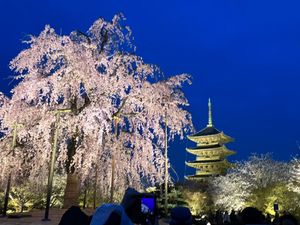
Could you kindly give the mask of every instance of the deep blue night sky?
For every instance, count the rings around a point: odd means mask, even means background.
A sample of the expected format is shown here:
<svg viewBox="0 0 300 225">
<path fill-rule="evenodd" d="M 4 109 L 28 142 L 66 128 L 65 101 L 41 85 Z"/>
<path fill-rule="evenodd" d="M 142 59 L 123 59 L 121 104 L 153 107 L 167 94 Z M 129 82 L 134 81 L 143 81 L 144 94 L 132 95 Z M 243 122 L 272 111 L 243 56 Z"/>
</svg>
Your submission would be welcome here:
<svg viewBox="0 0 300 225">
<path fill-rule="evenodd" d="M 213 105 L 213 116 L 214 124 L 218 129 L 235 138 L 235 142 L 227 146 L 237 151 L 237 155 L 230 160 L 246 159 L 253 152 L 261 153 L 272 152 L 275 159 L 288 160 L 299 151 L 296 143 L 300 138 L 300 90 L 300 22 L 300 1 L 242 0 L 204 1 L 200 0 L 178 1 L 164 0 L 138 1 L 64 0 L 26 0 L 0 0 L 0 73 L 1 77 L 0 90 L 6 93 L 12 88 L 11 79 L 12 73 L 8 68 L 9 61 L 25 47 L 20 41 L 28 34 L 38 35 L 47 23 L 60 32 L 67 34 L 76 29 L 86 31 L 99 16 L 109 20 L 118 12 L 123 12 L 133 32 L 138 55 L 142 56 L 146 62 L 157 64 L 168 75 L 183 73 L 190 73 L 193 77 L 193 84 L 184 88 L 190 103 L 190 110 L 196 130 L 202 129 L 207 124 L 207 98 L 211 97 Z M 185 140 L 172 143 L 170 149 L 171 163 L 182 178 L 184 172 L 185 146 L 193 144 Z"/>
</svg>

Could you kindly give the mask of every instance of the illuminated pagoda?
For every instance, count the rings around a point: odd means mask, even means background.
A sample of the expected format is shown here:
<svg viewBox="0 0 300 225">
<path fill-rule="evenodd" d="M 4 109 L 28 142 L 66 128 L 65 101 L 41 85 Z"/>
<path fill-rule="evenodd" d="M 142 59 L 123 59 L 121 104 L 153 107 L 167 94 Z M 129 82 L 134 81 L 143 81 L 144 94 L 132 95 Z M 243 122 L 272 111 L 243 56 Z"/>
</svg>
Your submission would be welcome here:
<svg viewBox="0 0 300 225">
<path fill-rule="evenodd" d="M 207 178 L 211 176 L 215 176 L 222 175 L 226 174 L 227 169 L 231 167 L 231 163 L 229 163 L 225 158 L 236 153 L 235 152 L 226 148 L 225 144 L 233 141 L 233 138 L 224 134 L 224 133 L 215 128 L 212 122 L 212 117 L 211 102 L 209 98 L 208 105 L 208 123 L 206 127 L 200 131 L 195 134 L 188 136 L 188 139 L 196 143 L 198 145 L 193 148 L 186 148 L 186 151 L 196 156 L 195 161 L 186 162 L 186 166 L 192 167 L 196 169 L 195 175 L 186 176 L 185 178 L 190 180 L 194 180 L 203 181 Z"/>
</svg>

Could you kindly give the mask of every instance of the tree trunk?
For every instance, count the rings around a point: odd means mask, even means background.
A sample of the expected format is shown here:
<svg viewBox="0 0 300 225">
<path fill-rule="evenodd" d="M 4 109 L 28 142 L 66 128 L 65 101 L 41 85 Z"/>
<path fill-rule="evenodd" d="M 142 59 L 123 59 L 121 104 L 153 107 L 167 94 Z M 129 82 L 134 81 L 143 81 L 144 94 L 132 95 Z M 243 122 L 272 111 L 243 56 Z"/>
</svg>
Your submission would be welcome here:
<svg viewBox="0 0 300 225">
<path fill-rule="evenodd" d="M 64 203 L 63 208 L 68 208 L 72 206 L 78 206 L 79 202 L 80 188 L 80 181 L 78 175 L 76 174 L 74 166 L 72 166 L 72 161 L 76 151 L 76 139 L 77 135 L 74 135 L 70 140 L 70 142 L 68 146 L 68 159 L 66 164 L 67 178 L 67 182 L 64 195 Z"/>
<path fill-rule="evenodd" d="M 80 190 L 80 182 L 78 176 L 79 175 L 67 173 L 67 183 L 64 195 L 64 203 L 63 208 L 68 208 L 72 206 L 77 206 L 79 203 L 78 198 L 79 200 Z"/>
</svg>

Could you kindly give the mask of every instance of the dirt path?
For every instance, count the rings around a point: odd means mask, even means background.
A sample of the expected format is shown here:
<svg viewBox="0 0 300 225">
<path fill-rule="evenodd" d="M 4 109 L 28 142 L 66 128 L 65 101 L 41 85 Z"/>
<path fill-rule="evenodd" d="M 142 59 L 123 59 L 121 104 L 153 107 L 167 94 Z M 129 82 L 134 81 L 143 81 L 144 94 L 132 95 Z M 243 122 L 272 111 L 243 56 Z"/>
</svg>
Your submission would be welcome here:
<svg viewBox="0 0 300 225">
<path fill-rule="evenodd" d="M 0 225 L 32 225 L 57 225 L 59 222 L 61 217 L 65 211 L 66 210 L 58 209 L 51 209 L 49 213 L 49 215 L 50 221 L 42 221 L 42 220 L 44 217 L 44 210 L 36 210 L 32 211 L 29 213 L 27 213 L 31 215 L 31 217 L 17 218 L 0 218 Z"/>
<path fill-rule="evenodd" d="M 59 222 L 65 210 L 61 209 L 51 209 L 49 215 L 50 221 L 41 221 L 44 217 L 44 210 L 35 210 L 29 213 L 32 217 L 16 218 L 0 218 L 0 225 L 58 225 Z M 93 211 L 94 210 L 85 210 L 86 214 L 91 215 Z M 161 221 L 160 220 L 159 225 L 166 225 L 169 224 Z"/>
</svg>

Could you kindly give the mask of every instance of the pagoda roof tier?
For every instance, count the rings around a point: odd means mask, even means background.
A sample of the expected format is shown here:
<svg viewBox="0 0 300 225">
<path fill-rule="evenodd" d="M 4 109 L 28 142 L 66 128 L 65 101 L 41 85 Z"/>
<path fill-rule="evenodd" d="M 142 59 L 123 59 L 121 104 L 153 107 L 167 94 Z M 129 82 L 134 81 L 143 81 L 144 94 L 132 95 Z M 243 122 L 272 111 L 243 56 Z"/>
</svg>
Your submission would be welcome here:
<svg viewBox="0 0 300 225">
<path fill-rule="evenodd" d="M 198 149 L 196 150 L 201 149 L 205 149 L 203 150 L 208 149 L 212 149 L 221 147 L 224 145 L 222 145 L 218 143 L 219 144 L 204 145 L 202 145 L 194 147 L 188 148 L 189 149 L 194 150 Z"/>
<path fill-rule="evenodd" d="M 212 177 L 209 175 L 201 175 L 197 174 L 195 175 L 188 175 L 185 177 L 194 177 L 198 178 L 203 177 Z"/>
<path fill-rule="evenodd" d="M 190 180 L 199 180 L 204 179 L 212 176 L 208 175 L 187 175 L 189 176 L 184 176 L 185 179 Z"/>
<path fill-rule="evenodd" d="M 209 146 L 212 145 L 221 144 L 225 144 L 233 141 L 234 140 L 233 138 L 229 136 L 224 134 L 223 132 L 219 132 L 219 133 L 210 134 L 206 135 L 198 135 L 199 133 L 193 135 L 189 135 L 188 138 L 189 139 L 194 142 L 195 142 L 199 145 Z M 213 127 L 207 127 L 204 129 L 208 129 Z"/>
<path fill-rule="evenodd" d="M 219 176 L 219 174 L 209 175 L 205 174 L 207 175 L 202 174 L 204 175 L 200 174 L 202 175 L 198 174 L 195 174 L 197 175 L 189 175 L 185 176 L 185 179 L 192 180 L 202 180 L 206 179 L 210 177 L 217 176 Z"/>
<path fill-rule="evenodd" d="M 225 147 L 227 146 L 221 145 L 223 146 L 218 145 L 214 145 L 217 147 L 205 147 L 207 148 L 202 147 L 198 146 L 200 147 L 190 148 L 186 148 L 186 151 L 194 155 L 201 156 L 205 156 L 210 155 L 215 156 L 219 155 L 220 157 L 224 157 L 229 156 L 235 154 L 235 151 L 230 150 Z"/>
<path fill-rule="evenodd" d="M 223 162 L 223 160 L 212 160 L 209 159 L 205 160 L 199 160 L 191 161 L 187 161 L 187 163 L 195 163 L 200 164 L 198 163 L 202 164 L 209 163 L 214 163 Z"/>
<path fill-rule="evenodd" d="M 198 169 L 202 169 L 202 167 L 207 165 L 208 166 L 212 165 L 212 164 L 218 167 L 222 168 L 226 168 L 231 166 L 231 162 L 230 164 L 227 160 L 207 160 L 205 161 L 195 161 L 185 162 L 186 165 L 193 168 Z"/>
<path fill-rule="evenodd" d="M 200 136 L 213 135 L 221 133 L 221 131 L 220 131 L 213 126 L 208 126 L 206 127 L 195 134 L 194 134 L 190 136 L 196 137 L 194 136 Z"/>
<path fill-rule="evenodd" d="M 192 180 L 199 180 L 207 178 L 212 177 L 211 175 L 188 175 L 190 176 L 185 176 L 185 179 Z"/>
<path fill-rule="evenodd" d="M 223 169 L 215 170 L 204 170 L 204 169 L 200 171 L 199 169 L 196 174 L 197 175 L 208 175 L 210 176 L 215 175 L 224 174 L 224 172 L 226 168 L 221 168 Z"/>
</svg>

